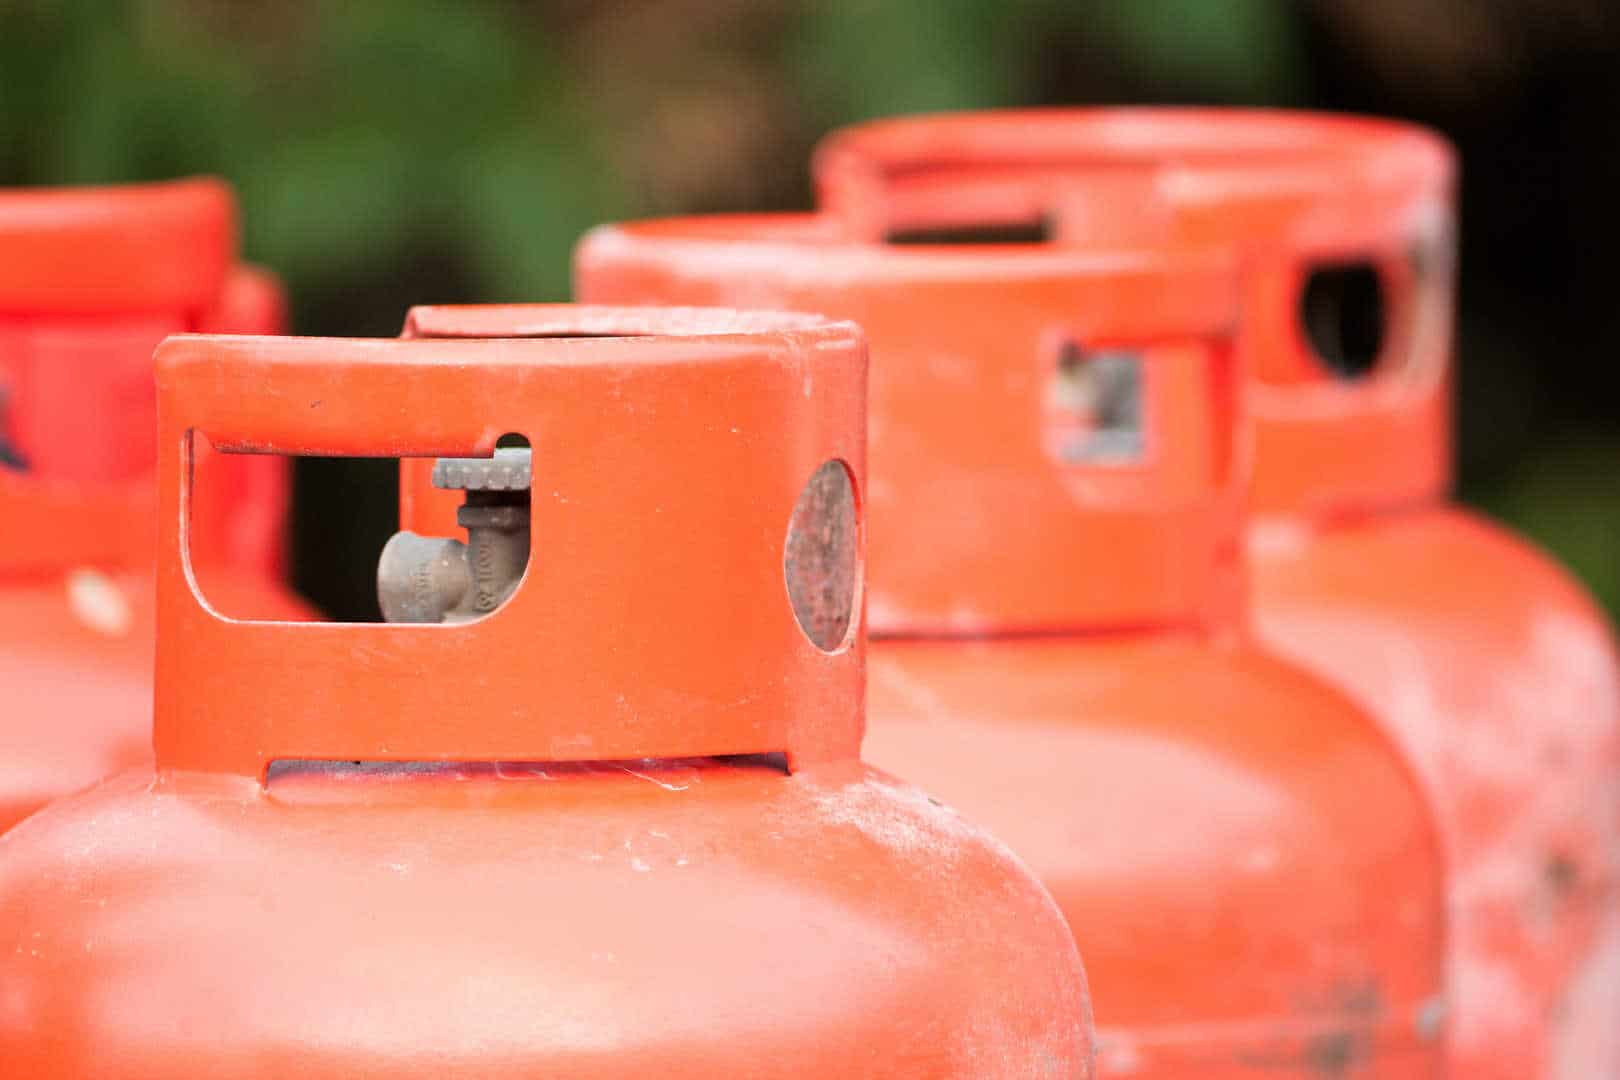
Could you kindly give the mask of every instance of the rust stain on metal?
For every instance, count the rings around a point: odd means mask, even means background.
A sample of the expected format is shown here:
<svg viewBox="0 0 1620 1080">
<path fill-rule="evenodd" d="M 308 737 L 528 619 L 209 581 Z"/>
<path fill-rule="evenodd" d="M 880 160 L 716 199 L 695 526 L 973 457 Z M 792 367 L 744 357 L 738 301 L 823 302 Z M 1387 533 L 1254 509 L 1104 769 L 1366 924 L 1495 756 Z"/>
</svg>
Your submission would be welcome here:
<svg viewBox="0 0 1620 1080">
<path fill-rule="evenodd" d="M 790 520 L 784 558 L 784 572 L 791 605 L 801 629 L 823 651 L 835 651 L 845 642 L 854 616 L 859 570 L 856 507 L 852 482 L 846 465 L 835 460 L 823 463 L 809 479 L 799 497 Z"/>
</svg>

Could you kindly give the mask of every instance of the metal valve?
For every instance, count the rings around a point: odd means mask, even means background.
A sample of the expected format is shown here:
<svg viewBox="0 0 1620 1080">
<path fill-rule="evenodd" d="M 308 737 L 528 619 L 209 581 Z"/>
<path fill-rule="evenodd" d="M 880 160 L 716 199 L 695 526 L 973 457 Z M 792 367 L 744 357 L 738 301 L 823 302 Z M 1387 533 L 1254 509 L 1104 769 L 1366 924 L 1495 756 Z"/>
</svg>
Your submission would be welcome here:
<svg viewBox="0 0 1620 1080">
<path fill-rule="evenodd" d="M 20 452 L 12 443 L 8 435 L 10 392 L 4 382 L 0 382 L 0 467 L 22 470 L 26 468 L 26 461 Z"/>
<path fill-rule="evenodd" d="M 431 479 L 435 488 L 465 491 L 465 502 L 457 511 L 457 523 L 467 530 L 468 541 L 421 536 L 406 530 L 395 534 L 382 549 L 377 571 L 378 598 L 385 621 L 393 623 L 457 623 L 477 619 L 495 610 L 509 597 L 527 567 L 530 545 L 531 451 L 527 448 L 502 448 L 490 458 L 443 458 L 436 460 Z"/>
<path fill-rule="evenodd" d="M 1144 450 L 1141 359 L 1134 353 L 1118 350 L 1088 352 L 1073 342 L 1065 343 L 1059 356 L 1049 398 L 1055 412 L 1058 457 L 1067 465 L 1104 465 L 1139 461 Z"/>
</svg>

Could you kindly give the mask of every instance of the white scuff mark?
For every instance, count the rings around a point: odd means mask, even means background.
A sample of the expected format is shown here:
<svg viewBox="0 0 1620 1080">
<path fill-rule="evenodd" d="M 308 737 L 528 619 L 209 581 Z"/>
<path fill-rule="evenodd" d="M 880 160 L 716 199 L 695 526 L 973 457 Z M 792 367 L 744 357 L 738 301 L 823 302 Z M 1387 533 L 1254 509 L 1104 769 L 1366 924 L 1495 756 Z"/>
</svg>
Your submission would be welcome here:
<svg viewBox="0 0 1620 1080">
<path fill-rule="evenodd" d="M 1537 990 L 1514 964 L 1489 953 L 1474 943 L 1456 965 L 1453 986 L 1458 1007 L 1452 1019 L 1452 1041 L 1470 1054 L 1484 1052 L 1492 1045 L 1527 1045 L 1540 1021 Z M 1458 942 L 1459 950 L 1464 948 L 1464 942 Z"/>
<path fill-rule="evenodd" d="M 1127 1037 L 1116 1034 L 1105 1039 L 1099 1036 L 1097 1042 L 1097 1062 L 1101 1076 L 1133 1074 L 1140 1070 L 1142 1063 L 1141 1054 L 1134 1042 Z"/>
<path fill-rule="evenodd" d="M 1500 643 L 1459 631 L 1447 617 L 1413 623 L 1350 607 L 1312 614 L 1290 609 L 1267 627 L 1267 639 L 1288 655 L 1325 674 L 1386 721 L 1443 811 L 1441 825 L 1454 860 L 1451 902 L 1459 909 L 1504 902 L 1546 908 L 1548 861 L 1559 854 L 1575 860 L 1586 883 L 1613 881 L 1620 870 L 1620 837 L 1611 824 L 1620 805 L 1620 689 L 1606 643 L 1583 620 L 1557 610 L 1536 612 L 1518 634 Z M 1513 811 L 1462 815 L 1457 809 L 1493 805 Z M 1490 665 L 1478 662 L 1483 653 L 1496 657 Z"/>
<path fill-rule="evenodd" d="M 1300 556 L 1317 533 L 1308 520 L 1285 516 L 1271 516 L 1252 521 L 1247 534 L 1247 549 L 1258 558 L 1288 559 Z"/>
<path fill-rule="evenodd" d="M 887 628 L 909 625 L 911 621 L 904 609 L 891 603 L 881 594 L 868 590 L 866 598 L 867 613 L 865 618 L 870 627 Z M 869 502 L 877 498 L 877 494 L 869 489 Z"/>
<path fill-rule="evenodd" d="M 627 837 L 622 841 L 621 847 L 628 859 L 628 864 L 635 873 L 648 873 L 659 867 L 677 868 L 689 865 L 686 853 L 675 847 L 675 842 L 669 834 L 660 830 L 649 830 L 642 835 Z"/>
<path fill-rule="evenodd" d="M 869 777 L 836 790 L 816 794 L 816 804 L 828 824 L 855 828 L 883 848 L 910 853 L 922 852 L 945 859 L 955 859 L 959 845 L 936 832 L 905 800 L 892 797 L 896 790 Z"/>
<path fill-rule="evenodd" d="M 937 867 L 949 867 L 966 851 L 974 849 L 991 853 L 1015 865 L 1023 866 L 1007 845 L 961 817 L 956 811 L 919 789 L 875 774 L 833 790 L 818 792 L 814 802 L 828 824 L 853 827 L 885 849 L 911 854 L 923 854 Z"/>
<path fill-rule="evenodd" d="M 681 780 L 668 779 L 655 773 L 640 771 L 627 765 L 620 764 L 615 766 L 621 771 L 631 776 L 651 783 L 664 790 L 674 792 L 685 791 L 696 781 L 695 770 L 683 770 Z M 660 770 L 660 772 L 669 773 L 674 770 Z"/>
<path fill-rule="evenodd" d="M 1581 614 L 1545 605 L 1505 628 L 1442 610 L 1418 619 L 1397 619 L 1356 607 L 1282 613 L 1266 636 L 1285 652 L 1327 675 L 1381 717 L 1420 774 L 1437 807 L 1453 870 L 1448 895 L 1452 924 L 1450 979 L 1456 1004 L 1450 1039 L 1463 1060 L 1485 1060 L 1501 1045 L 1519 1046 L 1524 1059 L 1570 1061 L 1561 1078 L 1596 1076 L 1592 1065 L 1603 1039 L 1567 1032 L 1584 1026 L 1556 1001 L 1585 978 L 1572 969 L 1551 970 L 1538 958 L 1563 952 L 1601 967 L 1592 947 L 1576 940 L 1587 933 L 1585 909 L 1614 884 L 1620 860 L 1620 838 L 1613 825 L 1620 802 L 1620 688 L 1608 643 Z M 1609 1028 L 1620 1011 L 1620 1000 L 1601 1003 Z M 1620 959 L 1608 978 L 1620 986 Z M 1567 862 L 1568 878 L 1554 871 Z"/>
<path fill-rule="evenodd" d="M 554 782 L 557 778 L 553 776 L 543 767 L 537 764 L 504 762 L 492 762 L 493 772 L 498 779 L 507 780 L 522 780 L 535 779 Z"/>
<path fill-rule="evenodd" d="M 1559 1021 L 1554 1033 L 1550 1076 L 1555 1080 L 1589 1080 L 1593 1077 L 1620 1077 L 1620 895 L 1607 897 L 1609 911 L 1594 948 L 1588 953 L 1585 964 L 1569 984 L 1558 1011 Z"/>
<path fill-rule="evenodd" d="M 65 585 L 69 608 L 79 621 L 97 633 L 112 637 L 122 637 L 128 635 L 133 622 L 133 612 L 129 600 L 121 586 L 107 575 L 91 568 L 78 568 L 67 574 Z"/>
<path fill-rule="evenodd" d="M 967 634 L 974 634 L 988 631 L 996 625 L 996 619 L 977 608 L 958 603 L 946 614 L 945 625 L 955 632 Z"/>
</svg>

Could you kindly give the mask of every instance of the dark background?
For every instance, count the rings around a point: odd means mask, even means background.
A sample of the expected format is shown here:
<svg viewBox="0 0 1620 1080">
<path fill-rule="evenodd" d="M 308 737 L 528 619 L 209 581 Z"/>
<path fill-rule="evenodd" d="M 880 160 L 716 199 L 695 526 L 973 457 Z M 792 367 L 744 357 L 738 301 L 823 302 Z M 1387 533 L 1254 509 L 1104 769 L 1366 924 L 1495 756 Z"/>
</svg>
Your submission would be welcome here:
<svg viewBox="0 0 1620 1080">
<path fill-rule="evenodd" d="M 915 3 L 706 0 L 560 0 L 551 3 L 256 0 L 0 0 L 0 184 L 107 182 L 210 172 L 229 178 L 241 194 L 246 254 L 285 275 L 299 333 L 393 336 L 409 303 L 566 299 L 569 247 L 595 221 L 656 213 L 808 206 L 807 152 L 829 127 L 886 113 L 1004 105 L 1156 102 L 1270 104 L 1378 112 L 1435 125 L 1457 142 L 1463 158 L 1460 428 L 1461 494 L 1556 551 L 1616 609 L 1620 596 L 1620 432 L 1610 393 L 1620 331 L 1615 242 L 1620 236 L 1620 17 L 1606 0 L 1103 0 L 921 0 Z M 393 526 L 394 482 L 388 463 L 301 461 L 292 534 L 296 584 L 335 615 L 359 618 L 374 610 L 371 560 Z"/>
</svg>

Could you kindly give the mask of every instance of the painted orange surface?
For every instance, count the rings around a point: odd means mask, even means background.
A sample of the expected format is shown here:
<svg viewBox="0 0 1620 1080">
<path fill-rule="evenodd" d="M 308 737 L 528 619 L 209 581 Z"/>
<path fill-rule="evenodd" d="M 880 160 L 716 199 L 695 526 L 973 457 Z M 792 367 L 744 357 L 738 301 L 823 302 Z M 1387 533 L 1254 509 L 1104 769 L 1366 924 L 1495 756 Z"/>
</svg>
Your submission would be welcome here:
<svg viewBox="0 0 1620 1080">
<path fill-rule="evenodd" d="M 1436 504 L 1315 529 L 1280 520 L 1257 534 L 1255 566 L 1262 628 L 1275 649 L 1323 672 L 1384 718 L 1418 766 L 1444 817 L 1450 852 L 1458 1060 L 1478 1064 L 1468 1075 L 1579 1077 L 1620 1075 L 1620 964 L 1616 964 L 1616 821 L 1620 814 L 1620 680 L 1601 614 L 1583 590 L 1549 558 L 1500 528 L 1464 511 Z"/>
<path fill-rule="evenodd" d="M 152 675 L 155 609 L 151 571 L 109 570 L 80 566 L 22 581 L 0 582 L 0 687 L 5 688 L 0 727 L 0 833 L 56 798 L 86 789 L 119 771 L 150 766 L 152 759 Z M 254 611 L 265 617 L 308 619 L 308 609 L 285 591 L 255 576 L 218 567 L 207 574 L 205 586 L 212 601 L 234 611 Z"/>
<path fill-rule="evenodd" d="M 1094 990 L 1100 1075 L 1164 1077 L 1436 1077 L 1445 1012 L 1438 946 L 1444 935 L 1435 839 L 1426 806 L 1385 745 L 1345 700 L 1297 670 L 1238 642 L 1213 642 L 1199 633 L 1103 633 L 1066 639 L 874 642 L 869 681 L 867 756 L 911 778 L 1005 840 L 1040 876 L 1067 914 Z"/>
<path fill-rule="evenodd" d="M 1142 109 L 962 115 L 874 124 L 836 135 L 817 152 L 818 185 L 830 213 L 868 229 L 882 212 L 925 222 L 955 205 L 981 215 L 1050 214 L 1055 244 L 1089 249 L 1114 242 L 1122 228 L 1137 238 L 1223 244 L 1245 259 L 1243 323 L 1254 447 L 1256 527 L 1251 534 L 1258 628 L 1268 644 L 1332 680 L 1379 716 L 1421 777 L 1438 811 L 1451 865 L 1453 1071 L 1466 1077 L 1568 1080 L 1620 1075 L 1620 717 L 1620 671 L 1612 632 L 1592 601 L 1546 554 L 1444 501 L 1449 478 L 1456 160 L 1444 141 L 1418 127 L 1365 118 L 1260 112 Z M 1368 374 L 1347 380 L 1326 367 L 1301 329 L 1302 290 L 1311 269 L 1349 262 L 1375 269 L 1385 301 L 1384 337 Z"/>
<path fill-rule="evenodd" d="M 827 460 L 841 461 L 863 489 L 865 347 L 854 327 L 799 318 L 788 331 L 732 319 L 732 334 L 527 341 L 344 341 L 179 337 L 159 351 L 161 407 L 157 771 L 128 773 L 39 814 L 0 840 L 0 1059 L 29 1077 L 612 1077 L 629 1076 L 1090 1077 L 1089 1003 L 1078 955 L 1052 899 L 1005 849 L 931 798 L 859 762 L 865 643 L 858 612 L 846 642 L 824 651 L 799 630 L 783 581 L 788 522 L 803 484 Z M 233 622 L 210 613 L 189 582 L 183 544 L 191 429 L 223 447 L 251 445 L 282 453 L 465 454 L 490 451 L 503 432 L 526 432 L 535 451 L 534 558 L 515 595 L 486 619 L 448 627 Z"/>
<path fill-rule="evenodd" d="M 1241 281 L 1231 263 L 1199 250 L 1133 246 L 1107 251 L 1010 244 L 900 247 L 874 242 L 830 215 L 687 219 L 610 227 L 591 234 L 576 255 L 576 291 L 587 301 L 697 303 L 819 311 L 860 322 L 872 342 L 869 617 L 873 631 L 868 743 L 874 761 L 904 773 L 1002 836 L 1038 870 L 1068 917 L 1093 985 L 1103 1076 L 1441 1076 L 1445 924 L 1440 842 L 1413 776 L 1372 720 L 1320 681 L 1263 655 L 1246 639 L 1241 503 L 1249 447 L 1236 420 L 1242 375 L 1236 330 Z M 1094 353 L 1134 355 L 1142 366 L 1143 455 L 1125 464 L 1065 460 L 1051 435 L 1083 422 L 1054 407 L 1050 381 L 1068 341 Z"/>
<path fill-rule="evenodd" d="M 207 328 L 227 332 L 273 332 L 284 322 L 281 286 L 266 272 L 235 263 L 235 208 L 229 188 L 209 179 L 118 188 L 0 191 L 0 437 L 11 463 L 0 463 L 0 715 L 0 831 L 55 797 L 83 789 L 111 772 L 150 760 L 154 599 L 151 577 L 155 515 L 156 399 L 151 352 L 168 333 Z M 288 479 L 282 462 L 211 454 L 201 469 L 193 553 L 209 594 L 230 609 L 283 618 L 308 618 L 309 609 L 278 583 Z"/>
<path fill-rule="evenodd" d="M 1044 221 L 1053 246 L 1104 252 L 1123 246 L 1212 245 L 1238 254 L 1244 262 L 1242 330 L 1251 380 L 1245 401 L 1252 423 L 1254 499 L 1262 508 L 1320 512 L 1398 505 L 1443 494 L 1449 475 L 1449 390 L 1455 248 L 1455 157 L 1443 138 L 1413 125 L 1367 117 L 1260 110 L 1125 108 L 952 114 L 874 122 L 837 132 L 817 147 L 814 175 L 825 212 L 858 235 L 880 240 L 886 230 L 959 222 Z M 1303 283 L 1310 269 L 1351 262 L 1367 264 L 1379 278 L 1388 311 L 1382 357 L 1370 377 L 1350 382 L 1332 378 L 1307 345 L 1299 313 Z"/>
<path fill-rule="evenodd" d="M 798 214 L 667 220 L 598 229 L 576 254 L 576 290 L 585 301 L 668 302 L 818 311 L 857 321 L 873 341 L 868 603 L 875 635 L 1057 631 L 1096 626 L 1134 626 L 1213 618 L 1241 604 L 1241 544 L 1236 542 L 1243 449 L 1229 438 L 1237 391 L 1232 331 L 1238 291 L 1230 260 L 1194 251 L 1169 259 L 1144 251 L 1119 255 L 1013 248 L 898 250 L 843 239 L 832 221 Z M 1070 468 L 1059 461 L 1063 439 L 1086 431 L 1086 421 L 1052 400 L 1067 345 L 1140 356 L 1147 457 L 1119 468 Z M 1073 572 L 1092 565 L 1108 572 Z"/>
</svg>

